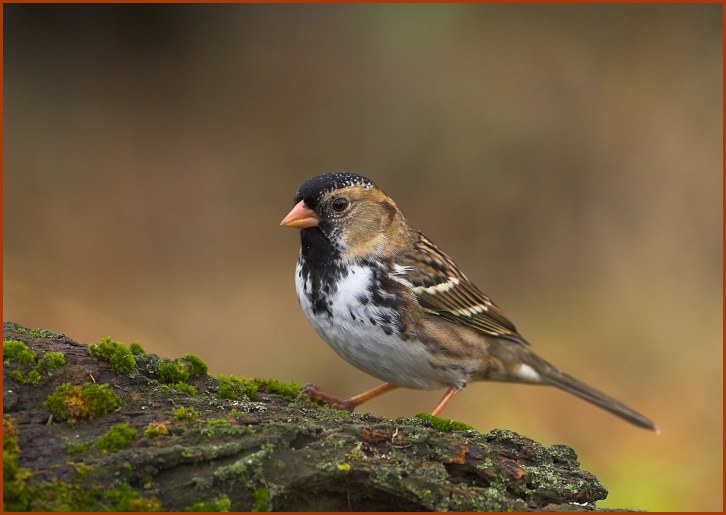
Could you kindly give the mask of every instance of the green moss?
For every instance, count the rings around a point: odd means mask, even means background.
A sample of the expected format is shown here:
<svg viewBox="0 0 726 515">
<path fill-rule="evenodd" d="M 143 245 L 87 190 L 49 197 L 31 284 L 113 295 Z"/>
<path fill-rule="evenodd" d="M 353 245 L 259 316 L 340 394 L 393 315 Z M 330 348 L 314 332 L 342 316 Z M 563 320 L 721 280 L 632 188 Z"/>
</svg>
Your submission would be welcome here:
<svg viewBox="0 0 726 515">
<path fill-rule="evenodd" d="M 147 354 L 145 350 L 142 345 L 138 342 L 135 341 L 130 344 L 129 347 L 130 352 L 135 356 L 143 356 Z"/>
<path fill-rule="evenodd" d="M 136 512 L 154 512 L 163 511 L 162 505 L 158 499 L 154 497 L 148 498 L 141 497 L 139 493 L 135 491 L 126 485 L 122 485 L 119 489 L 109 489 L 103 492 L 102 496 L 103 500 L 109 504 L 102 509 L 105 511 Z"/>
<path fill-rule="evenodd" d="M 226 512 L 230 511 L 231 505 L 230 499 L 225 495 L 213 501 L 203 501 L 195 503 L 185 509 L 186 512 Z"/>
<path fill-rule="evenodd" d="M 355 462 L 364 461 L 366 457 L 362 450 L 357 447 L 355 447 L 345 454 L 346 460 Z"/>
<path fill-rule="evenodd" d="M 31 329 L 27 331 L 27 333 L 37 338 L 41 338 L 56 339 L 63 335 L 61 334 L 56 334 L 46 329 L 37 328 L 35 329 Z"/>
<path fill-rule="evenodd" d="M 106 489 L 81 485 L 79 480 L 92 472 L 91 468 L 80 464 L 73 464 L 77 472 L 77 478 L 71 482 L 55 480 L 33 484 L 31 472 L 17 465 L 20 453 L 17 438 L 17 426 L 11 418 L 3 418 L 3 511 L 9 511 L 77 512 L 82 511 L 161 511 L 162 506 L 156 498 L 145 498 L 125 484 Z"/>
<path fill-rule="evenodd" d="M 170 360 L 162 359 L 156 371 L 161 382 L 168 384 L 173 384 L 185 382 L 191 379 L 205 375 L 208 368 L 205 362 L 198 357 L 192 354 L 186 354 L 183 359 Z"/>
<path fill-rule="evenodd" d="M 159 366 L 157 372 L 161 381 L 166 384 L 173 383 L 178 383 L 187 381 L 190 377 L 190 373 L 187 369 L 187 365 L 183 362 L 178 360 L 173 361 L 164 361 Z"/>
<path fill-rule="evenodd" d="M 39 366 L 49 372 L 56 368 L 63 366 L 67 363 L 66 362 L 64 354 L 60 352 L 47 352 L 40 361 Z"/>
<path fill-rule="evenodd" d="M 66 421 L 70 424 L 81 418 L 94 418 L 105 414 L 123 405 L 123 401 L 113 392 L 107 384 L 96 384 L 86 383 L 82 385 L 73 385 L 69 383 L 63 383 L 44 401 L 44 405 L 48 408 L 56 419 L 60 421 Z"/>
<path fill-rule="evenodd" d="M 272 394 L 280 395 L 289 400 L 295 400 L 300 393 L 305 387 L 292 382 L 282 382 L 272 379 L 256 379 L 252 381 L 257 385 L 259 390 Z"/>
<path fill-rule="evenodd" d="M 305 387 L 294 383 L 285 383 L 270 379 L 250 379 L 234 376 L 225 376 L 221 375 L 216 377 L 219 381 L 217 393 L 218 398 L 222 399 L 241 400 L 252 400 L 261 391 L 282 396 L 289 400 L 294 400 Z"/>
<path fill-rule="evenodd" d="M 246 379 L 234 376 L 216 376 L 219 381 L 217 392 L 217 397 L 220 399 L 239 400 L 252 400 L 258 391 L 257 386 L 253 384 L 251 380 Z"/>
<path fill-rule="evenodd" d="M 187 383 L 181 382 L 171 384 L 166 384 L 162 385 L 162 392 L 168 396 L 174 391 L 184 393 L 192 397 L 196 395 L 197 391 L 196 387 Z"/>
<path fill-rule="evenodd" d="M 100 471 L 98 466 L 89 465 L 83 462 L 74 462 L 70 461 L 66 463 L 73 467 L 77 474 L 79 478 L 87 477 L 91 475 L 96 474 Z"/>
<path fill-rule="evenodd" d="M 222 424 L 220 418 L 210 424 L 200 428 L 200 434 L 208 438 L 223 439 L 229 438 L 233 439 L 247 436 L 255 432 L 249 426 L 233 424 L 227 422 Z"/>
<path fill-rule="evenodd" d="M 227 419 L 209 419 L 211 420 L 207 420 L 206 424 L 208 427 L 213 426 L 219 426 L 226 425 L 229 423 Z"/>
<path fill-rule="evenodd" d="M 31 496 L 22 508 L 18 507 L 17 511 L 75 511 L 75 509 L 81 510 L 88 507 L 93 504 L 93 496 L 91 492 L 69 483 L 54 480 L 38 484 L 28 484 L 26 485 Z"/>
<path fill-rule="evenodd" d="M 122 343 L 111 339 L 110 337 L 102 338 L 99 343 L 89 345 L 89 353 L 93 356 L 99 357 L 109 362 L 112 368 L 120 374 L 132 374 L 137 372 L 136 362 L 133 354 L 129 348 Z"/>
<path fill-rule="evenodd" d="M 17 324 L 7 322 L 3 325 L 9 325 L 12 329 L 21 334 L 29 334 L 37 338 L 41 338 L 56 339 L 60 338 L 64 336 L 63 334 L 56 334 L 46 329 L 28 329 L 24 327 Z"/>
<path fill-rule="evenodd" d="M 208 371 L 208 366 L 202 359 L 195 355 L 191 354 L 185 354 L 184 358 L 186 359 L 191 366 L 191 370 L 190 374 L 192 378 L 200 377 L 206 375 Z"/>
<path fill-rule="evenodd" d="M 87 451 L 92 448 L 94 444 L 90 442 L 76 443 L 75 442 L 69 444 L 66 449 L 66 453 L 71 455 Z"/>
<path fill-rule="evenodd" d="M 186 420 L 195 421 L 199 418 L 199 414 L 194 407 L 185 407 L 183 406 L 174 411 L 174 417 L 178 420 Z"/>
<path fill-rule="evenodd" d="M 6 417 L 3 420 L 3 507 L 5 511 L 26 511 L 33 494 L 28 488 L 26 482 L 31 477 L 31 473 L 27 469 L 18 466 L 20 451 L 18 443 L 18 431 L 17 426 L 13 419 Z"/>
<path fill-rule="evenodd" d="M 32 369 L 26 374 L 19 370 L 15 370 L 11 372 L 11 378 L 17 381 L 25 384 L 36 385 L 40 383 L 41 377 L 40 373 L 36 369 Z"/>
<path fill-rule="evenodd" d="M 65 356 L 59 352 L 47 352 L 42 359 L 38 360 L 37 353 L 33 351 L 24 343 L 17 340 L 7 340 L 3 342 L 4 360 L 13 361 L 18 363 L 22 366 L 35 366 L 26 373 L 19 369 L 13 370 L 10 374 L 11 378 L 24 384 L 36 385 L 41 382 L 41 369 L 50 374 L 53 369 L 65 364 Z"/>
<path fill-rule="evenodd" d="M 27 375 L 27 381 L 29 384 L 33 384 L 35 385 L 39 383 L 41 378 L 40 374 L 36 369 L 29 371 Z"/>
<path fill-rule="evenodd" d="M 197 395 L 197 388 L 194 386 L 187 383 L 176 383 L 174 384 L 168 385 L 173 389 L 180 392 L 185 393 L 189 396 L 193 396 Z"/>
<path fill-rule="evenodd" d="M 169 395 L 172 390 L 185 393 L 190 396 L 194 396 L 198 393 L 196 387 L 186 382 L 206 373 L 207 369 L 207 365 L 199 358 L 191 354 L 187 354 L 184 358 L 175 360 L 162 359 L 150 360 L 154 373 L 158 375 L 160 382 L 164 383 L 162 390 L 165 394 Z"/>
<path fill-rule="evenodd" d="M 138 433 L 135 429 L 131 428 L 127 423 L 120 423 L 112 426 L 107 433 L 98 438 L 94 446 L 100 451 L 110 453 L 114 453 L 126 448 L 137 435 Z"/>
<path fill-rule="evenodd" d="M 29 504 L 28 510 L 53 512 L 60 511 L 74 512 L 83 511 L 149 512 L 154 511 L 161 511 L 161 505 L 157 498 L 144 498 L 127 485 L 123 484 L 118 487 L 106 489 L 96 488 L 88 488 L 75 481 L 71 483 L 55 480 L 32 486 L 34 498 Z"/>
<path fill-rule="evenodd" d="M 268 488 L 264 487 L 255 490 L 254 495 L 254 501 L 253 512 L 266 512 L 271 511 L 270 498 L 270 493 Z"/>
<path fill-rule="evenodd" d="M 35 365 L 37 357 L 36 353 L 28 348 L 26 344 L 17 340 L 5 340 L 3 343 L 3 356 L 4 360 L 11 360 L 26 365 Z"/>
<path fill-rule="evenodd" d="M 440 432 L 445 432 L 461 430 L 474 430 L 474 428 L 464 423 L 448 419 L 441 418 L 427 413 L 421 413 L 416 415 L 417 418 L 427 421 L 433 426 L 433 428 Z"/>
<path fill-rule="evenodd" d="M 323 443 L 326 447 L 333 448 L 340 448 L 344 447 L 345 443 L 345 439 L 331 438 L 326 438 L 323 442 Z"/>
<path fill-rule="evenodd" d="M 168 434 L 169 430 L 167 424 L 163 422 L 150 422 L 144 429 L 143 433 L 144 437 L 149 438 L 154 438 L 159 436 Z"/>
<path fill-rule="evenodd" d="M 19 455 L 20 450 L 18 442 L 18 430 L 17 425 L 13 419 L 8 416 L 3 418 L 3 452 L 16 456 Z"/>
</svg>

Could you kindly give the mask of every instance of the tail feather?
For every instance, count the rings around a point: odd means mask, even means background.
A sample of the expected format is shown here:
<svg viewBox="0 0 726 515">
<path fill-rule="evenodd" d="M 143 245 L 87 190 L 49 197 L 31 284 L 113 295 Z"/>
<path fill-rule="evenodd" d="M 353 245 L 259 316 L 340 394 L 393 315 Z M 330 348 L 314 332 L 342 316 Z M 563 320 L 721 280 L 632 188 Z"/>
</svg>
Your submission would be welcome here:
<svg viewBox="0 0 726 515">
<path fill-rule="evenodd" d="M 655 423 L 643 415 L 610 396 L 564 372 L 552 367 L 553 368 L 541 375 L 546 382 L 577 396 L 622 418 L 635 425 L 660 433 L 659 429 Z"/>
<path fill-rule="evenodd" d="M 512 370 L 517 370 L 514 374 L 515 380 L 543 384 L 549 384 L 555 386 L 614 414 L 633 424 L 660 433 L 659 429 L 653 421 L 614 398 L 576 378 L 562 371 L 524 346 L 515 347 L 509 346 L 494 348 L 500 353 L 500 358 L 506 356 L 505 361 L 509 362 Z M 502 353 L 506 348 L 506 354 Z M 513 362 L 519 362 L 515 366 Z M 511 352 L 516 349 L 515 353 Z"/>
</svg>

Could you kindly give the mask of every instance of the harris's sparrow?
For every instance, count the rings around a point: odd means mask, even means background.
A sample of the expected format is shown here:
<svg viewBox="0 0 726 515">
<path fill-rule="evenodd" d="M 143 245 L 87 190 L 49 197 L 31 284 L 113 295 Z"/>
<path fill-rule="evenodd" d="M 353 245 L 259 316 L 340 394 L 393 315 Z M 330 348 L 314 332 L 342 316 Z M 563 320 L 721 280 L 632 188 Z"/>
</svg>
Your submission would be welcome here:
<svg viewBox="0 0 726 515">
<path fill-rule="evenodd" d="M 304 314 L 318 333 L 339 356 L 363 371 L 382 380 L 384 384 L 346 400 L 338 400 L 314 388 L 307 393 L 338 407 L 352 410 L 363 402 L 398 387 L 421 389 L 447 388 L 445 395 L 431 413 L 437 415 L 452 397 L 471 381 L 488 380 L 553 385 L 578 396 L 638 426 L 657 431 L 656 425 L 649 419 L 620 402 L 562 371 L 536 354 L 501 310 L 462 273 L 454 262 L 421 232 L 411 227 L 393 200 L 367 178 L 351 173 L 327 173 L 311 179 L 302 184 L 294 198 L 294 206 L 280 225 L 301 229 L 301 250 L 296 269 L 296 292 Z"/>
</svg>

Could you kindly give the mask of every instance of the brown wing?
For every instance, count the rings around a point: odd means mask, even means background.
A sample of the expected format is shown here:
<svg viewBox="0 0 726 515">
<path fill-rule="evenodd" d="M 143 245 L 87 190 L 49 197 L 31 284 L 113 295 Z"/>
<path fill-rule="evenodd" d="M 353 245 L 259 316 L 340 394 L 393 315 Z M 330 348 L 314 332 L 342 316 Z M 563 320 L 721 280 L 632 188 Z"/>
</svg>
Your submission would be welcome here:
<svg viewBox="0 0 726 515">
<path fill-rule="evenodd" d="M 399 274 L 412 284 L 414 293 L 424 311 L 443 317 L 453 322 L 467 326 L 488 335 L 509 339 L 516 342 L 526 344 L 526 340 L 518 333 L 514 325 L 494 303 L 461 273 L 453 261 L 420 232 L 413 252 L 401 256 L 396 260 L 399 265 Z"/>
</svg>

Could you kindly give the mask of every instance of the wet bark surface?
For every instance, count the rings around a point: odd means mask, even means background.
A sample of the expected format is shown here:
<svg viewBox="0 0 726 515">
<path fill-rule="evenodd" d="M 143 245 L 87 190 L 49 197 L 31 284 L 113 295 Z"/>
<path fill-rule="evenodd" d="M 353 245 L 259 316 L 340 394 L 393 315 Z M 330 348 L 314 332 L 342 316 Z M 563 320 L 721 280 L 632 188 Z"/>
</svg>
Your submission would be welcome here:
<svg viewBox="0 0 726 515">
<path fill-rule="evenodd" d="M 264 392 L 265 388 L 233 398 L 220 398 L 220 379 L 203 373 L 184 382 L 197 390 L 183 392 L 163 382 L 159 369 L 163 359 L 153 355 L 136 355 L 136 366 L 120 374 L 108 360 L 89 354 L 89 347 L 62 335 L 5 323 L 4 341 L 23 342 L 35 356 L 35 360 L 4 356 L 4 420 L 6 459 L 4 497 L 6 509 L 53 510 L 182 510 L 190 508 L 242 511 L 531 511 L 592 511 L 608 492 L 593 474 L 580 469 L 574 450 L 560 444 L 546 448 L 532 440 L 504 429 L 481 434 L 473 430 L 438 431 L 430 421 L 414 418 L 389 419 L 340 411 L 286 395 Z M 107 386 L 123 404 L 106 413 L 87 416 L 83 410 L 90 400 L 79 393 L 86 384 Z M 98 441 L 120 426 L 130 437 L 109 448 Z M 52 415 L 48 400 L 55 392 L 62 408 L 75 409 L 73 417 Z M 42 365 L 46 353 L 63 353 L 66 363 L 51 369 Z M 71 395 L 59 397 L 58 388 Z"/>
</svg>

